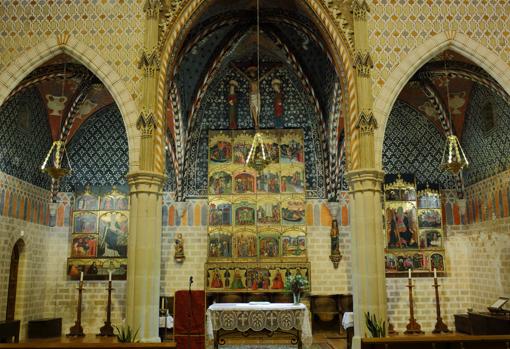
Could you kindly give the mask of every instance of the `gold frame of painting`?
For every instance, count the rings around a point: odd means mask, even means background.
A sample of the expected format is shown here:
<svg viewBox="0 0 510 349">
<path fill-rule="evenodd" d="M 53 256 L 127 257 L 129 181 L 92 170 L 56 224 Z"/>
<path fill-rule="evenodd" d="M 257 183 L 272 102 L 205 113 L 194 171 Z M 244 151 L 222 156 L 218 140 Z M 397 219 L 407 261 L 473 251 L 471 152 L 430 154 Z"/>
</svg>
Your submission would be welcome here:
<svg viewBox="0 0 510 349">
<path fill-rule="evenodd" d="M 243 168 L 247 168 L 246 163 L 246 159 L 252 146 L 253 139 L 254 137 L 255 131 L 245 130 L 245 131 L 237 133 L 239 134 L 233 133 L 232 136 L 232 164 L 236 166 L 242 166 Z M 236 157 L 235 149 L 236 145 L 242 145 L 247 146 L 247 150 L 246 154 L 241 153 L 244 158 L 244 162 L 235 162 L 235 155 Z"/>
<path fill-rule="evenodd" d="M 308 255 L 307 236 L 305 227 L 295 226 L 283 226 L 282 229 L 280 241 L 281 247 L 281 254 L 282 260 L 286 260 L 299 261 L 301 260 L 306 261 L 308 260 Z M 298 237 L 300 236 L 304 237 L 305 245 L 304 254 L 294 255 L 289 255 L 284 252 L 289 250 L 284 248 L 284 238 L 287 237 L 291 238 L 294 237 Z M 298 248 L 299 246 L 299 238 L 298 240 Z"/>
<path fill-rule="evenodd" d="M 298 269 L 300 270 L 304 270 L 309 283 L 309 290 L 311 290 L 311 262 L 273 262 L 262 263 L 254 262 L 243 262 L 234 264 L 231 262 L 206 262 L 204 266 L 204 283 L 206 292 L 223 293 L 229 293 L 233 292 L 238 293 L 249 293 L 256 292 L 249 288 L 246 287 L 246 278 L 244 274 L 251 269 L 266 269 L 270 272 L 271 282 L 274 276 L 274 272 L 279 269 L 283 274 L 283 282 L 285 282 L 285 275 L 288 269 L 291 275 L 296 275 Z M 215 271 L 218 270 L 228 270 L 231 278 L 233 279 L 236 270 L 240 272 L 240 275 L 243 288 L 233 288 L 229 287 L 217 288 L 211 288 L 208 276 L 209 271 Z M 258 289 L 257 292 L 274 293 L 286 293 L 291 292 L 284 289 L 276 289 L 269 288 L 265 289 Z M 223 285 L 225 284 L 223 272 L 222 279 Z"/>
<path fill-rule="evenodd" d="M 304 155 L 304 135 L 302 130 L 296 129 L 289 132 L 282 133 L 280 139 L 279 145 L 280 147 L 280 164 L 285 165 L 293 165 L 304 166 L 304 160 L 305 162 Z M 294 141 L 300 145 L 302 149 L 302 157 L 303 161 L 289 162 L 282 162 L 282 145 L 288 145 L 292 141 Z"/>
<path fill-rule="evenodd" d="M 281 225 L 285 227 L 292 226 L 304 226 L 306 222 L 306 202 L 304 194 L 281 194 L 280 199 L 281 204 L 280 207 L 281 212 L 280 215 L 281 221 Z M 299 213 L 293 215 L 292 219 L 295 221 L 290 220 L 290 216 L 286 221 L 284 218 L 284 210 L 286 209 L 288 210 L 290 205 L 293 204 L 296 206 L 300 203 L 302 203 L 302 213 L 301 218 Z"/>
<path fill-rule="evenodd" d="M 256 188 L 257 194 L 262 195 L 278 195 L 280 194 L 281 178 L 281 174 L 280 172 L 281 168 L 280 164 L 270 164 L 267 166 L 257 174 L 256 179 Z M 263 190 L 261 191 L 259 188 L 259 177 L 268 173 L 277 174 L 277 182 L 278 192 L 267 191 Z"/>
<path fill-rule="evenodd" d="M 232 169 L 232 165 L 224 165 L 223 164 L 216 166 L 212 167 L 212 166 L 209 167 L 208 176 L 208 182 L 207 187 L 208 195 L 209 199 L 214 196 L 223 196 L 232 195 L 233 191 L 233 182 Z M 211 192 L 211 177 L 219 172 L 223 172 L 229 175 L 230 177 L 230 192 L 220 193 Z"/>
<path fill-rule="evenodd" d="M 74 211 L 73 213 L 72 226 L 72 234 L 98 234 L 99 230 L 99 221 L 100 211 L 80 210 L 82 211 Z M 80 216 L 84 216 L 86 215 L 95 216 L 95 228 L 94 232 L 85 232 L 81 231 L 77 232 L 76 229 L 76 217 Z"/>
<path fill-rule="evenodd" d="M 284 164 L 280 164 L 281 167 L 280 172 L 280 194 L 306 194 L 306 181 L 304 164 L 292 164 L 288 165 Z M 287 191 L 287 183 L 283 186 L 283 181 L 284 177 L 292 177 L 299 170 L 302 183 L 302 191 Z"/>
<path fill-rule="evenodd" d="M 230 131 L 209 131 L 208 146 L 208 165 L 228 165 L 233 163 L 233 148 L 232 135 Z M 230 156 L 228 160 L 222 161 L 215 161 L 211 160 L 211 148 L 219 142 L 224 142 L 230 144 Z"/>
<path fill-rule="evenodd" d="M 208 229 L 207 240 L 207 261 L 231 261 L 234 256 L 234 236 L 233 227 L 229 226 L 217 226 L 219 227 L 210 228 Z M 211 256 L 211 236 L 215 234 L 223 234 L 230 235 L 230 249 L 231 255 L 230 257 L 220 256 Z"/>
<path fill-rule="evenodd" d="M 397 250 L 402 249 L 408 250 L 419 249 L 419 234 L 416 203 L 415 201 L 393 201 L 386 203 L 384 213 L 386 225 L 385 233 L 386 239 L 386 249 L 390 250 L 397 249 Z M 413 209 L 412 225 L 408 227 L 405 223 L 404 219 L 407 215 L 406 213 L 411 209 Z M 409 239 L 402 238 L 402 233 L 405 233 L 409 230 L 412 234 Z M 394 226 L 395 230 L 392 238 L 392 231 L 393 225 L 388 222 L 393 221 L 394 216 Z M 414 239 L 415 246 L 409 246 Z M 391 210 L 392 217 L 389 216 L 389 210 Z M 390 243 L 397 245 L 390 247 Z M 398 211 L 402 207 L 402 212 Z M 401 231 L 404 227 L 406 231 Z"/>
<path fill-rule="evenodd" d="M 255 226 L 242 226 L 238 227 L 233 227 L 232 244 L 232 261 L 239 261 L 254 262 L 258 260 L 258 241 L 257 231 Z M 253 256 L 240 256 L 239 245 L 242 249 L 246 249 L 248 253 L 253 247 L 255 252 Z M 243 244 L 242 238 L 248 237 L 247 244 Z M 251 240 L 250 235 L 254 238 L 253 244 L 248 240 Z"/>
<path fill-rule="evenodd" d="M 232 174 L 232 195 L 255 195 L 257 192 L 257 172 L 253 169 L 240 165 L 232 165 L 233 169 Z M 253 181 L 252 187 L 253 191 L 242 192 L 238 192 L 237 189 L 237 182 L 236 178 L 237 176 L 246 175 L 246 174 L 250 175 L 252 177 Z M 243 167 L 234 168 L 234 166 L 241 166 Z"/>
<path fill-rule="evenodd" d="M 210 227 L 220 227 L 224 226 L 229 227 L 234 225 L 233 214 L 233 207 L 232 196 L 230 195 L 217 195 L 219 196 L 209 197 L 208 204 L 208 209 L 207 226 Z M 211 204 L 221 204 L 223 203 L 229 203 L 231 207 L 230 218 L 230 224 L 219 224 L 215 224 L 211 225 Z M 223 216 L 222 218 L 222 223 L 223 223 Z"/>
<path fill-rule="evenodd" d="M 266 226 L 273 225 L 281 225 L 281 200 L 279 194 L 261 194 L 257 195 L 256 206 L 257 204 L 256 215 L 256 226 L 262 225 Z M 278 221 L 261 222 L 259 216 L 259 209 L 261 209 L 265 212 L 269 208 L 268 204 L 272 207 L 270 209 L 272 213 L 278 212 Z M 278 207 L 276 212 L 274 207 L 275 203 Z M 275 217 L 272 214 L 270 217 Z M 269 217 L 269 216 L 265 215 L 264 217 Z"/>
<path fill-rule="evenodd" d="M 251 195 L 245 195 L 241 196 L 237 195 L 232 197 L 232 225 L 239 227 L 252 226 L 256 226 L 257 222 L 257 196 Z M 237 224 L 237 214 L 236 209 L 243 207 L 239 205 L 243 204 L 241 203 L 246 203 L 253 206 L 254 211 L 253 214 L 253 224 Z"/>
<path fill-rule="evenodd" d="M 270 225 L 268 226 L 257 226 L 257 256 L 259 261 L 264 263 L 269 262 L 282 261 L 281 250 L 281 225 Z M 273 256 L 263 256 L 261 253 L 261 240 L 266 238 L 275 238 L 277 241 L 277 255 Z M 273 252 L 269 251 L 269 253 L 275 253 Z"/>
</svg>

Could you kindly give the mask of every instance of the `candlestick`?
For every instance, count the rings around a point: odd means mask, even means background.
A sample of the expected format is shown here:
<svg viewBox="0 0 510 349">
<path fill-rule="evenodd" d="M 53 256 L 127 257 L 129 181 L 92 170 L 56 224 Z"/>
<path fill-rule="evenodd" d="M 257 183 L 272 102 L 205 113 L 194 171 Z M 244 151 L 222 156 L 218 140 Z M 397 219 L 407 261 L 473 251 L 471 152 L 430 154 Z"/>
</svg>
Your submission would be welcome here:
<svg viewBox="0 0 510 349">
<path fill-rule="evenodd" d="M 434 267 L 434 275 L 435 275 L 433 288 L 434 287 L 435 288 L 436 306 L 436 322 L 435 327 L 432 333 L 440 333 L 442 332 L 447 333 L 451 332 L 448 328 L 447 326 L 442 320 L 440 307 L 439 294 L 438 290 L 439 286 L 437 282 L 436 270 Z"/>
<path fill-rule="evenodd" d="M 412 288 L 413 288 L 411 277 L 411 272 L 409 268 L 409 276 L 408 283 L 407 287 L 409 288 L 409 301 L 410 317 L 409 322 L 406 327 L 406 332 L 405 330 L 404 334 L 421 334 L 425 333 L 421 330 L 421 324 L 417 323 L 414 317 L 414 309 Z"/>
<path fill-rule="evenodd" d="M 111 270 L 109 275 L 110 279 L 108 283 L 108 292 L 107 313 L 107 318 L 105 322 L 104 323 L 105 325 L 100 328 L 100 332 L 97 336 L 114 336 L 114 330 L 111 324 L 111 294 L 113 289 L 112 287 L 111 274 Z"/>
<path fill-rule="evenodd" d="M 80 337 L 85 335 L 82 328 L 81 323 L 82 300 L 83 284 L 83 272 L 81 272 L 81 279 L 79 283 L 78 292 L 78 297 L 77 314 L 77 318 L 75 322 L 75 325 L 70 328 L 70 333 L 66 334 L 66 336 L 80 336 Z"/>
</svg>

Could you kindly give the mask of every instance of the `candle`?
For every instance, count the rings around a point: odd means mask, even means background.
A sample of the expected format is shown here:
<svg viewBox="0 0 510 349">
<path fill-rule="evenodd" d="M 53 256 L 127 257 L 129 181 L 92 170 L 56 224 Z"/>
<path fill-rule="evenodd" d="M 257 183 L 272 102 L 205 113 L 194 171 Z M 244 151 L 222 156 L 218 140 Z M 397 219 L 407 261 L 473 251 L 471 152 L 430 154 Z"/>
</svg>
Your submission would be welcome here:
<svg viewBox="0 0 510 349">
<path fill-rule="evenodd" d="M 162 309 L 165 309 L 165 298 L 162 298 Z"/>
<path fill-rule="evenodd" d="M 109 271 L 109 277 L 108 281 L 112 281 L 112 271 Z"/>
<path fill-rule="evenodd" d="M 435 267 L 433 271 L 434 271 L 434 279 L 437 279 L 437 270 Z"/>
<path fill-rule="evenodd" d="M 80 272 L 80 282 L 83 282 L 83 272 Z"/>
<path fill-rule="evenodd" d="M 408 272 L 408 278 L 411 279 L 411 270 L 409 267 Z"/>
</svg>

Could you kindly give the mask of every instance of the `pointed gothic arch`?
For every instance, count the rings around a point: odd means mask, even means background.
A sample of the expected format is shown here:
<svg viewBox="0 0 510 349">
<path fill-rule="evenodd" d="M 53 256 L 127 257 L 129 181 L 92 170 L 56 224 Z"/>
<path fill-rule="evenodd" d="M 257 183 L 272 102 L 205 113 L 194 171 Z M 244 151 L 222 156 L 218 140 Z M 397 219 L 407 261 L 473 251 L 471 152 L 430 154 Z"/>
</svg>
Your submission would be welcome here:
<svg viewBox="0 0 510 349">
<path fill-rule="evenodd" d="M 67 34 L 62 34 L 48 39 L 42 42 L 23 53 L 0 73 L 0 106 L 6 100 L 10 93 L 29 73 L 42 64 L 52 58 L 60 54 L 65 53 L 80 62 L 96 76 L 99 78 L 112 96 L 122 116 L 127 135 L 129 151 L 129 161 L 130 169 L 138 168 L 139 156 L 139 141 L 138 132 L 136 128 L 136 122 L 138 115 L 138 109 L 130 93 L 118 73 L 110 67 L 106 61 L 94 51 L 84 43 Z"/>
<path fill-rule="evenodd" d="M 442 52 L 449 49 L 458 53 L 469 59 L 482 68 L 497 81 L 508 94 L 510 94 L 510 67 L 495 53 L 488 48 L 477 42 L 466 35 L 455 31 L 446 31 L 433 36 L 409 53 L 392 72 L 386 81 L 375 101 L 373 111 L 379 125 L 375 135 L 375 142 L 376 164 L 378 168 L 382 168 L 382 158 L 383 144 L 386 125 L 392 108 L 399 94 L 411 78 L 423 65 Z"/>
<path fill-rule="evenodd" d="M 353 133 L 353 123 L 348 121 L 357 115 L 357 103 L 354 68 L 350 50 L 347 40 L 324 5 L 321 0 L 302 0 L 304 7 L 315 17 L 314 21 L 321 32 L 323 37 L 332 52 L 334 65 L 340 75 L 344 97 L 341 107 L 342 113 L 345 117 L 345 126 L 349 131 L 348 136 Z M 162 172 L 164 168 L 164 124 L 166 101 L 168 73 L 172 71 L 180 43 L 192 26 L 189 22 L 195 16 L 200 13 L 200 8 L 207 1 L 203 0 L 189 0 L 183 5 L 175 16 L 176 19 L 168 30 L 161 46 L 161 62 L 158 80 L 157 103 L 156 113 L 157 117 L 155 159 L 155 169 Z"/>
</svg>

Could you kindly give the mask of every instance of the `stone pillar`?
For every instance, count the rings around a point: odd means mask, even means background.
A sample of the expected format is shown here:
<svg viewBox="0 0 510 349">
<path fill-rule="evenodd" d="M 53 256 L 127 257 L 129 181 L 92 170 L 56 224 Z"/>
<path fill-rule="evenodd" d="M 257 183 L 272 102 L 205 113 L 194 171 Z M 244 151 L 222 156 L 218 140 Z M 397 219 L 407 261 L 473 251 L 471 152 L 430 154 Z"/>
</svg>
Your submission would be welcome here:
<svg viewBox="0 0 510 349">
<path fill-rule="evenodd" d="M 356 140 L 350 140 L 359 142 L 359 168 L 351 168 L 346 176 L 350 189 L 350 207 L 352 240 L 352 276 L 354 319 L 355 329 L 352 348 L 357 349 L 361 348 L 361 338 L 370 335 L 365 324 L 365 313 L 369 312 L 375 315 L 379 321 L 387 321 L 387 303 L 384 262 L 384 238 L 381 193 L 384 174 L 375 164 L 374 133 L 377 123 L 372 111 L 373 100 L 372 93 L 372 81 L 370 75 L 373 64 L 370 54 L 367 17 L 369 12 L 369 8 L 366 0 L 353 0 L 352 6 L 353 12 L 355 53 L 354 64 L 356 71 L 356 83 L 359 114 L 355 116 L 354 122 L 358 132 Z"/>
<path fill-rule="evenodd" d="M 130 188 L 130 213 L 128 249 L 127 302 L 126 312 L 127 323 L 134 331 L 139 330 L 139 339 L 143 342 L 159 342 L 159 306 L 160 284 L 161 249 L 162 211 L 162 189 L 165 178 L 163 173 L 155 172 L 155 128 L 158 124 L 155 114 L 157 99 L 156 95 L 157 85 L 156 73 L 159 69 L 159 52 L 157 48 L 159 29 L 158 25 L 161 6 L 161 0 L 146 0 L 144 7 L 146 17 L 145 26 L 144 49 L 141 55 L 139 66 L 143 73 L 142 88 L 141 112 L 136 124 L 141 136 L 139 170 L 127 174 Z"/>
<path fill-rule="evenodd" d="M 128 175 L 128 180 L 130 187 L 130 226 L 128 246 L 127 304 L 127 322 L 134 330 L 139 329 L 139 337 L 142 342 L 159 342 L 159 305 L 160 283 L 161 249 L 162 209 L 162 187 L 165 179 L 163 175 L 150 172 L 137 171 Z"/>
</svg>

